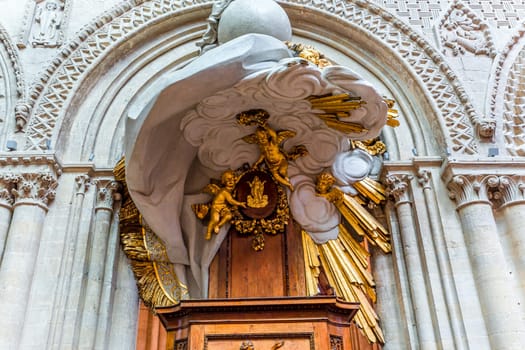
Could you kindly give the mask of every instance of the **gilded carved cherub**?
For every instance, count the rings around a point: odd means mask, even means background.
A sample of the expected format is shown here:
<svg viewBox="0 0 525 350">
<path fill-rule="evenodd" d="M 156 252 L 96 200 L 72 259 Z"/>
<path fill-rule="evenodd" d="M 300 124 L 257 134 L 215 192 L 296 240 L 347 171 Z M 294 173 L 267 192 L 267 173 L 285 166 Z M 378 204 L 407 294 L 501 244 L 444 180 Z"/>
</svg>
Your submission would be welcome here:
<svg viewBox="0 0 525 350">
<path fill-rule="evenodd" d="M 317 176 L 316 187 L 316 193 L 321 196 L 326 198 L 330 202 L 340 206 L 343 200 L 343 192 L 335 186 L 334 185 L 336 181 L 335 177 L 331 174 L 327 172 L 322 172 Z"/>
<path fill-rule="evenodd" d="M 307 151 L 305 147 L 301 145 L 294 148 L 291 152 L 287 153 L 282 149 L 281 144 L 284 140 L 295 136 L 296 132 L 288 130 L 283 130 L 278 132 L 268 126 L 266 122 L 270 115 L 265 110 L 250 110 L 250 111 L 239 113 L 238 118 L 240 123 L 245 125 L 258 124 L 256 132 L 242 138 L 245 142 L 258 144 L 261 154 L 257 161 L 253 164 L 252 168 L 256 168 L 264 162 L 267 165 L 268 169 L 276 181 L 293 191 L 293 186 L 290 182 L 287 174 L 288 166 L 288 160 L 294 160 L 301 156 L 306 155 Z"/>
<path fill-rule="evenodd" d="M 221 187 L 215 184 L 210 184 L 205 187 L 203 191 L 215 195 L 210 204 L 198 204 L 193 206 L 193 210 L 200 219 L 203 219 L 209 211 L 210 215 L 210 219 L 207 228 L 205 239 L 207 240 L 211 239 L 212 232 L 217 234 L 222 226 L 231 220 L 233 216 L 231 209 L 231 206 L 238 206 L 246 208 L 246 203 L 241 202 L 234 199 L 232 193 L 238 178 L 232 170 L 226 170 L 221 177 L 221 183 L 223 187 Z"/>
</svg>

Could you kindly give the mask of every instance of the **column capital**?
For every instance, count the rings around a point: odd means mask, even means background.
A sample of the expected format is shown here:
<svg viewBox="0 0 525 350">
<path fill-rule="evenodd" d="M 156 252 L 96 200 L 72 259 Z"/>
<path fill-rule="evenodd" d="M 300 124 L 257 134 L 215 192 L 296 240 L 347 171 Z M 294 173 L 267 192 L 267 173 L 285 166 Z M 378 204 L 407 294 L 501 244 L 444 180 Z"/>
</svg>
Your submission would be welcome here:
<svg viewBox="0 0 525 350">
<path fill-rule="evenodd" d="M 8 173 L 6 174 L 0 174 L 0 205 L 8 209 L 11 209 L 14 203 L 14 199 L 12 191 L 17 181 L 18 177 L 13 174 Z"/>
<path fill-rule="evenodd" d="M 500 184 L 500 176 L 494 175 L 454 175 L 448 184 L 449 194 L 450 198 L 456 201 L 458 209 L 469 204 L 482 203 L 493 205 L 493 200 L 499 196 L 498 191 Z"/>
<path fill-rule="evenodd" d="M 431 183 L 430 179 L 431 173 L 429 170 L 422 169 L 418 169 L 416 173 L 418 184 L 424 188 L 422 189 L 430 189 L 431 187 Z"/>
<path fill-rule="evenodd" d="M 498 190 L 495 194 L 495 199 L 499 207 L 503 207 L 512 205 L 517 204 L 525 204 L 525 176 L 511 175 L 504 175 L 499 177 L 499 183 Z"/>
<path fill-rule="evenodd" d="M 30 205 L 37 205 L 47 211 L 49 203 L 55 198 L 56 192 L 55 190 L 58 184 L 57 180 L 53 174 L 48 172 L 41 172 L 37 173 L 23 173 L 15 175 L 16 179 L 16 186 L 11 191 L 14 197 L 14 206 L 25 204 Z"/>
<path fill-rule="evenodd" d="M 95 210 L 104 210 L 113 211 L 114 198 L 118 195 L 117 191 L 119 188 L 119 183 L 113 179 L 97 179 L 92 182 L 96 185 L 96 203 Z"/>
<path fill-rule="evenodd" d="M 408 191 L 410 181 L 413 179 L 413 176 L 408 174 L 390 174 L 385 177 L 385 182 L 387 186 L 387 193 L 395 199 L 396 206 L 402 203 L 409 203 L 411 202 Z"/>
<path fill-rule="evenodd" d="M 87 174 L 83 174 L 75 177 L 76 190 L 76 194 L 85 194 L 91 184 L 90 179 L 90 178 Z"/>
</svg>

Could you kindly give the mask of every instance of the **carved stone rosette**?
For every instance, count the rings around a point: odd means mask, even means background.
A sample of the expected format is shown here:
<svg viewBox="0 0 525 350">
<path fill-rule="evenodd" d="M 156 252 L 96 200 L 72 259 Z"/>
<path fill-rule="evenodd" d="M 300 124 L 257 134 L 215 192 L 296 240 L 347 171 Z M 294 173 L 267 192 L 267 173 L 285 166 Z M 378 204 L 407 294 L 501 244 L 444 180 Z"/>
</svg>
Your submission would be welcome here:
<svg viewBox="0 0 525 350">
<path fill-rule="evenodd" d="M 55 198 L 56 192 L 55 190 L 58 184 L 54 175 L 46 172 L 40 173 L 26 173 L 15 175 L 16 188 L 11 191 L 14 197 L 14 206 L 25 204 L 36 205 L 47 211 L 48 209 L 48 204 Z"/>
</svg>

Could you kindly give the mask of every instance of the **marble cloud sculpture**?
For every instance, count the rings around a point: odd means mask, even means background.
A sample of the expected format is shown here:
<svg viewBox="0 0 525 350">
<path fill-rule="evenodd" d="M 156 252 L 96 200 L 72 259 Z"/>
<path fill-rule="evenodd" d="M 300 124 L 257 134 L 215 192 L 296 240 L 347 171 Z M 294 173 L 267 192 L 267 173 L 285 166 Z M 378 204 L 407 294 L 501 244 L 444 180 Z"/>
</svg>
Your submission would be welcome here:
<svg viewBox="0 0 525 350">
<path fill-rule="evenodd" d="M 238 113 L 252 109 L 264 109 L 270 113 L 269 124 L 276 130 L 293 130 L 297 135 L 284 143 L 285 149 L 304 144 L 308 150 L 308 155 L 291 164 L 287 174 L 296 190 L 288 196 L 292 215 L 319 243 L 338 237 L 336 227 L 340 220 L 338 211 L 323 198 L 315 195 L 314 184 L 315 176 L 328 168 L 333 168 L 332 172 L 340 181 L 339 185 L 349 185 L 367 175 L 371 167 L 370 160 L 359 151 L 351 150 L 349 139 L 363 140 L 376 137 L 386 122 L 387 107 L 381 96 L 366 82 L 348 68 L 336 66 L 321 69 L 303 59 L 294 57 L 284 43 L 270 36 L 259 34 L 246 34 L 204 53 L 182 69 L 166 74 L 135 99 L 136 103 L 127 112 L 125 149 L 127 182 L 130 193 L 138 208 L 155 233 L 165 244 L 170 261 L 175 265 L 178 278 L 188 286 L 192 298 L 206 297 L 209 266 L 227 232 L 228 225 L 223 226 L 218 234 L 208 241 L 204 239 L 205 226 L 191 213 L 191 204 L 206 202 L 207 196 L 199 192 L 213 178 L 219 178 L 221 173 L 228 169 L 237 169 L 246 163 L 253 164 L 259 156 L 258 146 L 241 141 L 243 137 L 254 132 L 255 127 L 239 125 L 234 118 Z M 349 93 L 362 98 L 367 103 L 351 113 L 351 122 L 363 125 L 364 130 L 350 134 L 331 129 L 317 115 L 322 112 L 313 109 L 307 97 L 342 93 Z"/>
</svg>

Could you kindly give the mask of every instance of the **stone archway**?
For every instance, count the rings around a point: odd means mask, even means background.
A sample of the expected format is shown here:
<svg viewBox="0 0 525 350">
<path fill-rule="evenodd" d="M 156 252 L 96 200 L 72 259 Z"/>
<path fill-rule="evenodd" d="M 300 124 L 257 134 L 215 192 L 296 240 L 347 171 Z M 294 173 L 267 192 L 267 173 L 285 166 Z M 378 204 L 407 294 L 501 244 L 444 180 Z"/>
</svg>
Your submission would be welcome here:
<svg viewBox="0 0 525 350">
<path fill-rule="evenodd" d="M 424 93 L 426 102 L 432 107 L 425 113 L 431 125 L 438 125 L 443 132 L 440 144 L 451 153 L 471 155 L 476 153 L 477 145 L 476 127 L 483 124 L 483 120 L 477 115 L 456 77 L 437 52 L 410 28 L 380 8 L 368 2 L 359 1 L 352 3 L 341 1 L 312 2 L 308 1 L 281 1 L 282 5 L 289 11 L 293 22 L 295 15 L 300 13 L 319 16 L 331 19 L 354 31 L 350 37 L 365 47 L 370 38 L 383 50 L 390 52 L 389 61 L 381 62 L 395 69 L 398 76 L 409 75 Z M 82 31 L 77 38 L 69 43 L 56 58 L 30 94 L 31 115 L 26 130 L 26 150 L 38 150 L 47 149 L 50 141 L 53 147 L 73 96 L 88 78 L 94 66 L 117 49 L 141 38 L 137 35 L 174 19 L 182 22 L 185 18 L 199 16 L 204 20 L 210 1 L 189 2 L 185 1 L 155 1 L 151 2 L 125 2 L 95 20 Z M 410 65 L 403 63 L 405 59 Z"/>
</svg>

